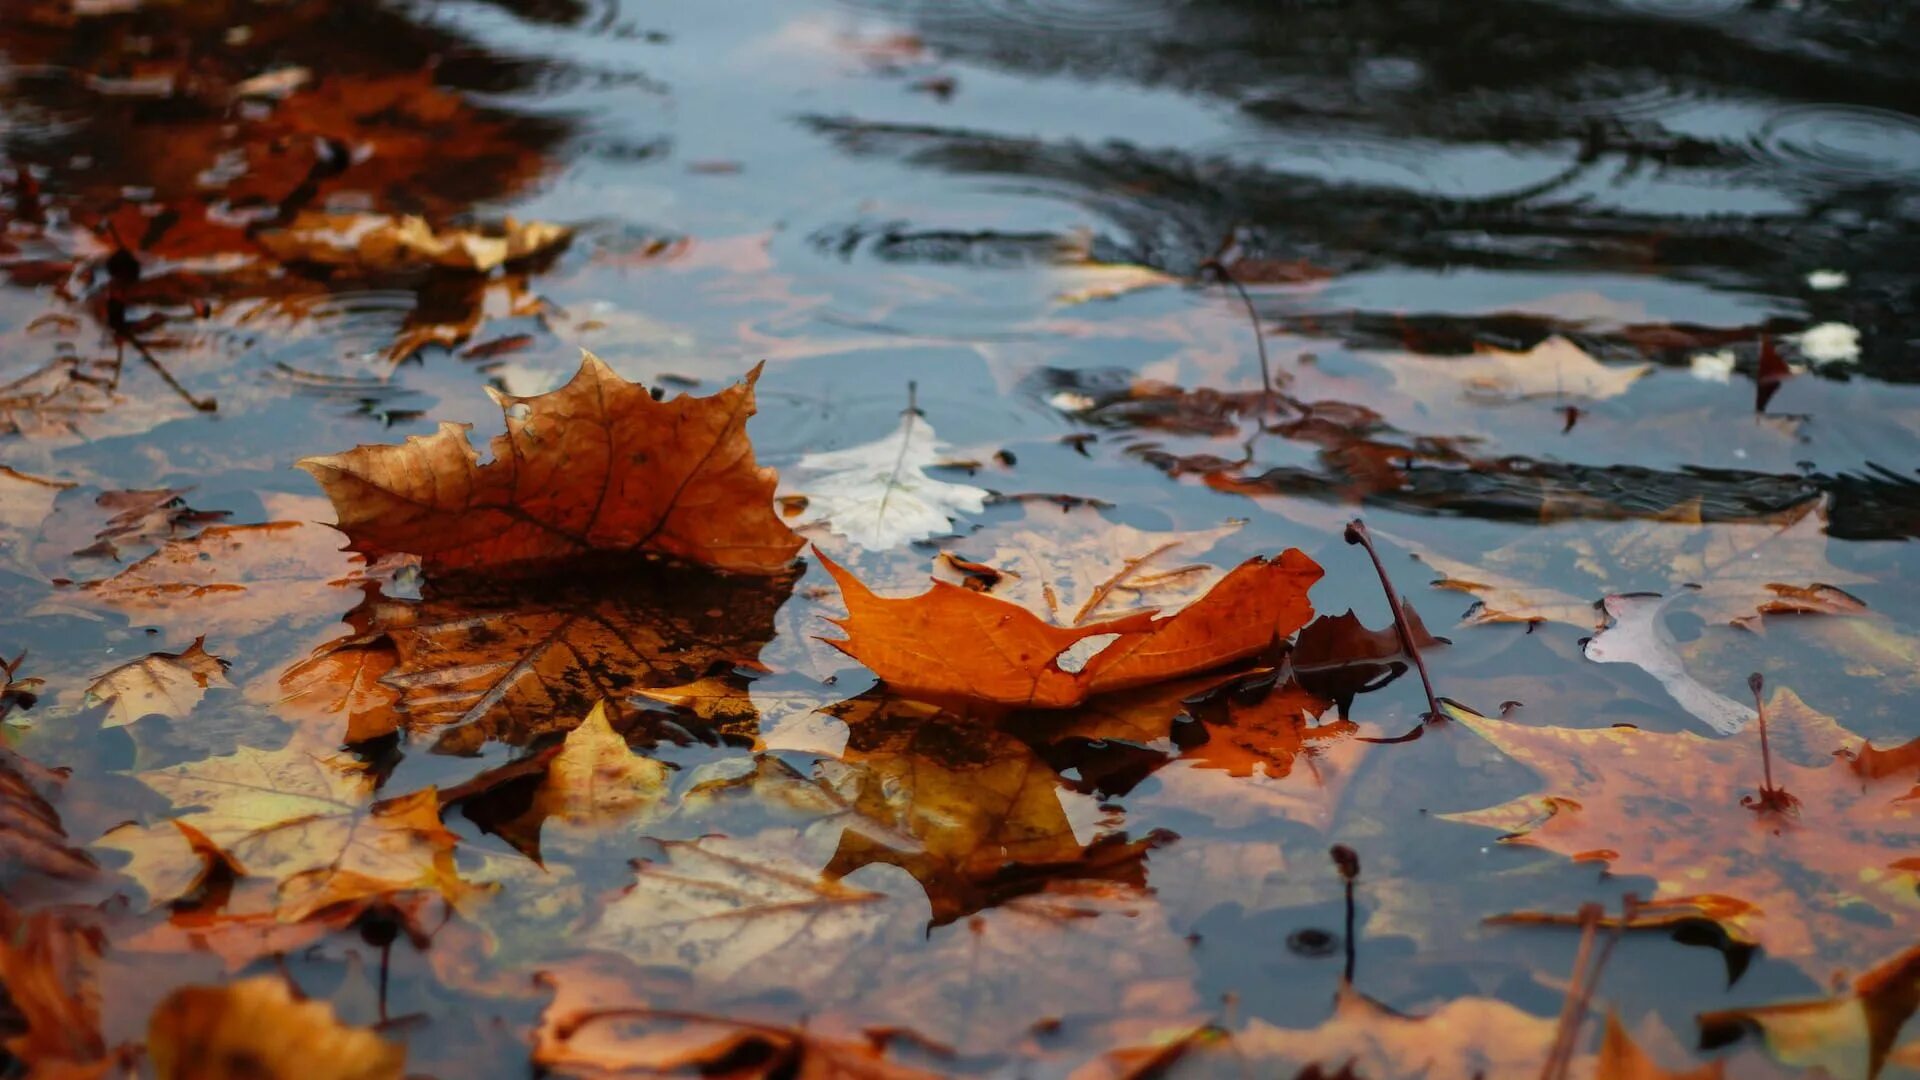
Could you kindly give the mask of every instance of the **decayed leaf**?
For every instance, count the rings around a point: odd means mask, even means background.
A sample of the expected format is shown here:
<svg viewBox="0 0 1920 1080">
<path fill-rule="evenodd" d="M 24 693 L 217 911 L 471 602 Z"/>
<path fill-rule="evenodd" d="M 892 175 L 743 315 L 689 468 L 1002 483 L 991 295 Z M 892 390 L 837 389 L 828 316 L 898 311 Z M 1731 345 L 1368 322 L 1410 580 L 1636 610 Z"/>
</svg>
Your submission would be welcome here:
<svg viewBox="0 0 1920 1080">
<path fill-rule="evenodd" d="M 412 438 L 402 446 L 371 446 L 299 462 L 327 490 L 353 549 L 371 556 L 392 553 L 417 554 L 429 571 L 495 568 L 554 561 L 591 552 L 654 552 L 730 571 L 770 575 L 785 570 L 801 543 L 771 508 L 775 476 L 756 465 L 745 431 L 759 368 L 740 384 L 705 399 L 682 395 L 662 403 L 587 353 L 576 376 L 562 389 L 534 397 L 494 396 L 508 414 L 506 432 L 491 443 L 492 460 L 481 465 L 462 425 L 444 423 L 434 436 Z"/>
<path fill-rule="evenodd" d="M 1920 1007 L 1920 946 L 1913 945 L 1861 974 L 1847 993 L 1833 998 L 1710 1012 L 1697 1017 L 1704 1035 L 1717 1040 L 1748 1026 L 1759 1030 L 1769 1051 L 1778 1061 L 1800 1068 L 1817 1068 L 1833 1080 L 1872 1080 L 1886 1064 L 1903 1027 Z"/>
<path fill-rule="evenodd" d="M 155 653 L 103 673 L 85 692 L 88 705 L 108 704 L 108 716 L 101 726 L 109 728 L 125 726 L 154 713 L 175 718 L 184 717 L 195 708 L 210 688 L 233 688 L 225 674 L 229 662 L 204 652 L 204 638 L 198 638 L 182 653 Z"/>
<path fill-rule="evenodd" d="M 537 982 L 554 992 L 535 1034 L 534 1061 L 545 1074 L 586 1077 L 691 1074 L 708 1075 L 724 1067 L 732 1077 L 789 1077 L 793 1080 L 933 1080 L 934 1074 L 890 1060 L 880 1040 L 849 1041 L 795 1028 L 720 1017 L 704 1017 L 655 1002 L 640 976 L 622 961 L 595 956 L 539 973 Z M 729 1066 L 752 1061 L 744 1073 Z"/>
<path fill-rule="evenodd" d="M 246 873 L 280 881 L 279 915 L 294 921 L 333 904 L 410 889 L 434 889 L 457 901 L 469 890 L 454 868 L 452 854 L 456 839 L 440 822 L 438 796 L 431 788 L 379 802 L 370 802 L 375 778 L 366 767 L 343 756 L 327 756 L 295 743 L 274 752 L 243 747 L 236 753 L 138 774 L 143 782 L 187 811 L 177 819 L 213 844 Z M 177 897 L 183 882 L 197 881 L 206 859 L 170 821 L 154 826 L 126 825 L 107 833 L 100 844 L 128 852 L 134 859 L 128 870 L 157 903 Z"/>
<path fill-rule="evenodd" d="M 806 496 L 807 508 L 793 522 L 798 525 L 820 524 L 866 549 L 883 550 L 949 531 L 952 521 L 964 514 L 979 513 L 990 493 L 981 488 L 938 480 L 924 471 L 939 462 L 943 448 L 930 422 L 910 409 L 894 434 L 877 441 L 837 451 L 808 453 L 797 464 L 797 469 L 825 474 L 793 485 Z"/>
<path fill-rule="evenodd" d="M 148 1052 L 159 1080 L 397 1080 L 404 1074 L 405 1048 L 381 1038 L 371 1030 L 343 1025 L 326 1002 L 297 1000 L 282 977 L 262 975 L 218 987 L 186 987 L 172 993 L 158 1006 L 149 1023 Z"/>
<path fill-rule="evenodd" d="M 1073 627 L 1150 608 L 1165 612 L 1176 610 L 1204 595 L 1226 574 L 1226 570 L 1194 560 L 1245 523 L 1234 521 L 1213 529 L 1184 532 L 1149 532 L 1109 521 L 1092 506 L 1059 507 L 1046 502 L 1029 502 L 1022 520 L 995 526 L 953 544 L 935 564 L 935 577 L 1028 608 L 1055 625 Z"/>
<path fill-rule="evenodd" d="M 868 667 L 897 692 L 966 698 L 1036 708 L 1071 708 L 1095 694 L 1126 689 L 1200 672 L 1250 656 L 1297 631 L 1313 615 L 1306 591 L 1323 574 L 1319 566 L 1299 551 L 1290 549 L 1275 559 L 1254 558 L 1231 571 L 1203 596 L 1172 616 L 1156 617 L 1149 611 L 1069 628 L 1050 624 L 1025 608 L 939 580 L 923 595 L 900 599 L 880 597 L 829 558 L 821 560 L 839 584 L 849 615 L 836 623 L 848 636 L 829 642 Z M 1057 658 L 1083 640 L 1112 634 L 1116 636 L 1075 671 L 1067 671 Z"/>
<path fill-rule="evenodd" d="M 1728 930 L 1778 956 L 1823 972 L 1835 964 L 1861 965 L 1920 932 L 1920 860 L 1908 855 L 1920 840 L 1920 789 L 1911 775 L 1876 780 L 1836 753 L 1864 742 L 1782 689 L 1767 704 L 1775 784 L 1799 800 L 1796 814 L 1759 811 L 1741 803 L 1761 786 L 1762 762 L 1757 725 L 1725 739 L 1649 732 L 1634 728 L 1572 729 L 1533 726 L 1461 713 L 1455 718 L 1546 779 L 1546 792 L 1480 811 L 1447 815 L 1448 819 L 1505 830 L 1507 842 L 1540 847 L 1575 859 L 1605 862 L 1614 872 L 1655 878 L 1657 900 L 1705 897 L 1704 910 L 1737 911 Z M 1851 913 L 1860 909 L 1874 911 L 1872 922 Z M 1721 897 L 1737 898 L 1739 906 L 1713 902 Z"/>
<path fill-rule="evenodd" d="M 1653 594 L 1608 595 L 1602 602 L 1602 609 L 1609 619 L 1608 626 L 1586 642 L 1582 650 L 1587 659 L 1600 663 L 1626 663 L 1636 665 L 1655 677 L 1678 704 L 1713 730 L 1723 735 L 1737 732 L 1754 719 L 1755 709 L 1706 687 L 1687 671 L 1676 640 L 1666 626 L 1664 614 L 1674 600 Z"/>
<path fill-rule="evenodd" d="M 431 266 L 484 273 L 509 263 L 558 249 L 571 240 L 571 229 L 542 222 L 518 223 L 509 217 L 499 229 L 491 232 L 460 229 L 434 229 L 422 217 L 302 211 L 286 229 L 263 232 L 257 237 L 262 246 L 280 261 L 352 266 L 366 271 L 387 271 Z"/>
<path fill-rule="evenodd" d="M 1468 397 L 1496 401 L 1511 401 L 1545 397 L 1602 400 L 1623 394 L 1652 368 L 1650 364 L 1606 365 L 1566 338 L 1553 335 L 1523 353 L 1487 347 L 1469 357 L 1431 357 L 1410 354 L 1396 358 L 1392 366 L 1396 387 L 1424 400 L 1432 400 L 1435 390 L 1457 385 Z"/>
</svg>

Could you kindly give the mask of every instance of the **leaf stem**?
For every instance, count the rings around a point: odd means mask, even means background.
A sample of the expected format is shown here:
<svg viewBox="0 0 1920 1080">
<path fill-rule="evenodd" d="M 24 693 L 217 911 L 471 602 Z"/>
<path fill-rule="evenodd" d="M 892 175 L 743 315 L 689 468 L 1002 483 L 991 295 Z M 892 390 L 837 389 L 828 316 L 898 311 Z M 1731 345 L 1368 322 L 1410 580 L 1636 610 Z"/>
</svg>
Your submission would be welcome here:
<svg viewBox="0 0 1920 1080">
<path fill-rule="evenodd" d="M 1426 664 L 1415 637 L 1399 594 L 1394 587 L 1364 522 L 1356 517 L 1346 526 L 1344 537 L 1347 543 L 1364 547 L 1368 554 L 1385 591 L 1401 646 L 1414 663 L 1422 682 L 1429 708 L 1428 719 L 1436 721 L 1444 716 Z"/>
</svg>

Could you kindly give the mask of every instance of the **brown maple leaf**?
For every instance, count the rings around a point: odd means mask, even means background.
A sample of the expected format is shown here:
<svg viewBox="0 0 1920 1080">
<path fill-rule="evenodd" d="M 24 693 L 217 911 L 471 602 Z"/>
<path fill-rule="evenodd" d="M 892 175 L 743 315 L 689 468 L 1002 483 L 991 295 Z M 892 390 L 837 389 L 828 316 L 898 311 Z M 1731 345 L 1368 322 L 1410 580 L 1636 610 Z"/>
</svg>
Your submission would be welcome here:
<svg viewBox="0 0 1920 1080">
<path fill-rule="evenodd" d="M 109 713 L 102 727 L 121 727 L 153 714 L 177 718 L 187 716 L 211 688 L 232 688 L 226 677 L 228 661 L 204 652 L 204 637 L 196 639 L 187 650 L 179 653 L 155 653 L 112 669 L 99 677 L 86 690 L 87 705 L 107 704 Z"/>
<path fill-rule="evenodd" d="M 1760 739 L 1756 726 L 1723 740 L 1633 728 L 1571 729 L 1532 726 L 1458 712 L 1456 719 L 1547 780 L 1547 791 L 1481 811 L 1444 815 L 1452 820 L 1506 830 L 1506 842 L 1543 848 L 1579 860 L 1605 863 L 1615 873 L 1653 877 L 1656 901 L 1701 897 L 1701 909 L 1725 917 L 1736 939 L 1762 944 L 1770 953 L 1822 971 L 1834 964 L 1867 962 L 1887 945 L 1920 934 L 1920 861 L 1906 855 L 1920 838 L 1920 787 L 1910 772 L 1877 779 L 1840 752 L 1862 748 L 1864 741 L 1782 689 L 1768 703 L 1775 786 L 1798 800 L 1796 814 L 1752 809 L 1741 800 L 1755 796 L 1763 779 Z M 1851 914 L 1856 910 L 1874 912 L 1871 923 Z"/>
<path fill-rule="evenodd" d="M 468 441 L 466 425 L 443 424 L 436 435 L 412 438 L 402 446 L 363 446 L 347 453 L 302 460 L 298 465 L 315 476 L 332 500 L 351 549 L 369 556 L 403 553 L 419 556 L 428 571 L 496 569 L 557 561 L 591 552 L 653 552 L 724 570 L 766 575 L 784 572 L 802 543 L 773 511 L 774 474 L 756 465 L 744 425 L 754 411 L 753 387 L 759 367 L 740 384 L 705 399 L 683 395 L 662 402 L 585 352 L 580 370 L 564 388 L 527 398 L 493 393 L 507 416 L 507 431 L 491 443 L 492 460 L 483 465 Z"/>
<path fill-rule="evenodd" d="M 847 635 L 829 642 L 863 664 L 899 693 L 968 699 L 1035 708 L 1069 708 L 1093 696 L 1190 675 L 1247 658 L 1295 633 L 1313 615 L 1306 591 L 1322 574 L 1321 568 L 1301 552 L 1290 549 L 1274 559 L 1254 558 L 1231 570 L 1205 594 L 1173 615 L 1157 616 L 1150 610 L 1071 627 L 1050 624 L 1029 609 L 937 579 L 926 594 L 905 598 L 883 598 L 826 556 L 820 558 L 839 586 L 849 615 L 834 621 Z M 1062 655 L 1085 640 L 1114 636 L 1073 671 L 1062 665 Z"/>
<path fill-rule="evenodd" d="M 298 999 L 280 975 L 262 975 L 221 986 L 190 986 L 174 991 L 157 1007 L 149 1022 L 147 1048 L 158 1080 L 398 1080 L 404 1074 L 405 1047 L 384 1040 L 371 1029 L 344 1026 L 328 1003 Z"/>
</svg>

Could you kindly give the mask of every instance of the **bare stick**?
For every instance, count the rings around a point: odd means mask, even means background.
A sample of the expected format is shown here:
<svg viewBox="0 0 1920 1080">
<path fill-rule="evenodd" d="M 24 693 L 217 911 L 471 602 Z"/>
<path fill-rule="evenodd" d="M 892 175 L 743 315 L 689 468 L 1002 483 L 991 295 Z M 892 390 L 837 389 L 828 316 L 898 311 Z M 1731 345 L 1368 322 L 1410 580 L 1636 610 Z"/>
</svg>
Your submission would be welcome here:
<svg viewBox="0 0 1920 1080">
<path fill-rule="evenodd" d="M 1429 707 L 1428 718 L 1437 720 L 1444 716 L 1427 668 L 1399 595 L 1393 585 L 1363 520 L 1356 518 L 1347 525 L 1344 534 L 1346 542 L 1364 547 L 1370 557 L 1387 597 L 1401 645 L 1415 665 L 1421 679 Z"/>
</svg>

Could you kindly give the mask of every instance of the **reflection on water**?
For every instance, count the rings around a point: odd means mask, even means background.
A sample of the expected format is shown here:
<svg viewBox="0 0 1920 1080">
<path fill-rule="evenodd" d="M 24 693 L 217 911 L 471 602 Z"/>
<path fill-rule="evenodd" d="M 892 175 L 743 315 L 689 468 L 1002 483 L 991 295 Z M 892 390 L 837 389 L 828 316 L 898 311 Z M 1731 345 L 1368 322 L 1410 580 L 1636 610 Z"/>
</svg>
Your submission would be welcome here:
<svg viewBox="0 0 1920 1080">
<path fill-rule="evenodd" d="M 1920 536 L 1920 113 L 1920 8 L 1898 0 L 1514 0 L 1325 4 L 1224 0 L 773 0 L 660 6 L 617 0 L 22 2 L 0 17 L 0 464 L 65 483 L 63 516 L 108 492 L 189 489 L 192 510 L 242 525 L 326 517 L 293 460 L 469 422 L 479 443 L 502 424 L 490 390 L 528 396 L 564 382 L 584 345 L 629 378 L 708 393 L 767 358 L 752 435 L 764 463 L 874 441 L 912 398 L 975 484 L 1006 498 L 961 531 L 1020 516 L 1022 497 L 1076 496 L 1141 529 L 1201 529 L 1246 516 L 1223 558 L 1299 545 L 1329 568 L 1315 604 L 1385 625 L 1371 567 L 1339 530 L 1363 509 L 1410 604 L 1453 643 L 1430 658 L 1443 693 L 1491 713 L 1516 700 L 1537 723 L 1685 731 L 1691 721 L 1644 670 L 1586 662 L 1577 625 L 1453 625 L 1475 597 L 1425 588 L 1434 567 L 1487 564 L 1578 609 L 1606 592 L 1671 591 L 1726 563 L 1726 526 L 1790 521 L 1798 547 L 1779 572 L 1845 586 L 1872 614 L 1739 630 L 1683 601 L 1669 623 L 1692 678 L 1737 699 L 1754 668 L 1879 741 L 1912 738 L 1920 633 L 1907 538 Z M 548 824 L 526 761 L 480 724 L 449 740 L 392 723 L 354 752 L 388 793 L 440 784 L 474 878 L 508 883 L 483 926 L 502 972 L 578 971 L 565 946 L 593 912 L 626 912 L 607 935 L 669 970 L 675 958 L 640 903 L 679 862 L 779 901 L 790 862 L 837 869 L 888 902 L 832 912 L 756 967 L 740 942 L 697 942 L 748 974 L 719 987 L 681 972 L 654 989 L 795 1036 L 822 1007 L 836 1030 L 901 1026 L 945 1008 L 918 1036 L 993 1036 L 954 1055 L 912 1042 L 937 1071 L 1059 1075 L 1150 1027 L 1257 1018 L 1295 1029 L 1326 1018 L 1340 974 L 1334 930 L 1344 912 L 1323 852 L 1336 839 L 1363 852 L 1358 964 L 1368 994 L 1413 1011 L 1481 994 L 1550 1017 L 1574 939 L 1481 926 L 1496 910 L 1565 910 L 1652 884 L 1513 850 L 1436 816 L 1528 791 L 1525 773 L 1451 737 L 1288 754 L 1290 772 L 1207 768 L 1205 728 L 1239 704 L 1171 701 L 1157 726 L 1099 716 L 1070 739 L 997 729 L 992 754 L 958 736 L 982 720 L 866 695 L 863 674 L 816 641 L 818 569 L 729 628 L 751 642 L 718 660 L 689 647 L 635 698 L 667 777 L 656 819 L 617 841 Z M 452 627 L 478 659 L 457 673 L 521 668 L 467 610 L 402 578 L 313 587 L 274 624 L 207 630 L 234 683 L 187 721 L 102 731 L 84 707 L 88 679 L 129 656 L 192 643 L 76 601 L 68 564 L 0 501 L 0 658 L 28 649 L 46 686 L 22 748 L 90 777 L 62 810 L 77 842 L 149 809 L 120 774 L 230 752 L 302 657 L 344 664 Z M 1605 990 L 1624 1012 L 1690 1033 L 1693 1012 L 1824 992 L 1805 967 L 1720 937 L 1726 956 L 1656 936 L 1621 949 Z M 318 210 L 497 232 L 511 218 L 572 225 L 571 241 L 497 269 L 270 257 L 263 238 Z M 470 1076 L 477 1045 L 517 1076 L 542 1002 L 412 954 L 394 960 L 393 1011 L 428 1017 L 406 1032 L 418 1070 Z M 1379 664 L 1342 692 L 1341 719 L 1380 739 L 1405 733 L 1425 705 L 1400 664 Z M 365 997 L 343 933 L 289 963 L 314 996 Z M 708 832 L 779 837 L 777 856 L 714 856 Z M 557 717 L 514 716 L 516 745 L 578 718 Z M 895 578 L 913 578 L 928 549 L 882 556 Z M 941 984 L 971 947 L 979 980 Z M 609 619 L 609 641 L 660 616 Z M 628 858 L 658 848 L 635 893 Z M 1263 392 L 1255 332 L 1276 378 Z"/>
</svg>

